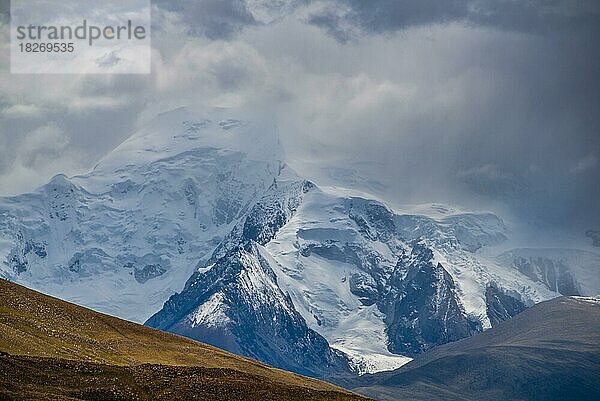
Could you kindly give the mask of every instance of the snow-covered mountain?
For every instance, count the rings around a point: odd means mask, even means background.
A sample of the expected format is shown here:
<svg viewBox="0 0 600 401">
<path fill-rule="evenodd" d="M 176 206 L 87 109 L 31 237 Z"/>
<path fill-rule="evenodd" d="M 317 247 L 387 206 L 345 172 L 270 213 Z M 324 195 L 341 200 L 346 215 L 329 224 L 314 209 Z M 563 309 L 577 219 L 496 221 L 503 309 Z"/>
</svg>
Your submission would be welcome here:
<svg viewBox="0 0 600 401">
<path fill-rule="evenodd" d="M 159 116 L 110 153 L 87 175 L 68 178 L 60 174 L 34 193 L 0 199 L 0 252 L 2 276 L 36 289 L 108 313 L 141 323 L 159 309 L 169 296 L 181 289 L 199 261 L 207 258 L 238 220 L 272 183 L 282 167 L 282 153 L 273 129 L 231 119 L 216 111 L 210 116 L 192 117 L 184 108 Z"/>
<path fill-rule="evenodd" d="M 278 367 L 313 376 L 341 375 L 349 372 L 347 358 L 341 352 L 331 349 L 325 339 L 307 326 L 306 321 L 296 309 L 289 295 L 280 287 L 268 251 L 262 246 L 268 243 L 296 210 L 306 193 L 314 187 L 312 183 L 305 181 L 280 182 L 276 181 L 218 247 L 205 267 L 199 267 L 188 281 L 184 290 L 170 298 L 162 310 L 148 320 L 147 325 L 198 339 L 243 355 L 249 356 Z"/>
<path fill-rule="evenodd" d="M 600 258 L 597 253 L 575 249 L 545 248 L 517 248 L 501 254 L 497 258 L 500 263 L 517 270 L 532 280 L 543 284 L 552 291 L 565 295 L 590 295 L 597 294 L 600 287 L 600 276 L 599 272 Z"/>
<path fill-rule="evenodd" d="M 225 318 L 210 323 L 227 329 L 239 314 L 239 307 L 216 288 L 206 288 L 215 281 L 211 271 L 222 263 L 233 265 L 229 253 L 249 246 L 260 255 L 260 266 L 272 273 L 272 282 L 288 296 L 309 327 L 324 336 L 332 347 L 349 355 L 353 369 L 361 373 L 390 369 L 404 364 L 413 356 L 437 345 L 463 338 L 490 326 L 498 317 L 507 318 L 536 302 L 557 296 L 541 283 L 534 282 L 514 269 L 507 268 L 474 253 L 479 248 L 499 243 L 505 238 L 505 229 L 501 220 L 492 214 L 458 213 L 436 207 L 437 219 L 420 215 L 408 215 L 394 212 L 379 201 L 353 195 L 345 190 L 303 184 L 301 197 L 297 185 L 277 181 L 272 194 L 265 196 L 214 252 L 213 257 L 193 275 L 182 292 L 172 297 L 162 310 L 146 323 L 151 326 L 185 335 L 192 333 L 197 315 L 206 308 L 203 299 L 211 299 L 211 309 L 222 311 Z M 257 344 L 250 344 L 245 354 L 251 354 Z M 195 337 L 207 341 L 215 337 L 203 335 Z M 243 290 L 249 297 L 255 292 Z M 212 342 L 216 345 L 227 346 L 221 342 Z M 267 307 L 260 312 L 272 311 Z M 504 314 L 495 313 L 499 308 Z M 236 285 L 237 293 L 242 285 Z"/>
<path fill-rule="evenodd" d="M 231 118 L 226 110 L 215 110 L 199 118 L 183 109 L 161 115 L 100 161 L 88 175 L 69 178 L 60 175 L 34 193 L 0 199 L 0 275 L 30 287 L 105 312 L 136 321 L 147 321 L 147 325 L 188 336 L 289 370 L 320 377 L 394 369 L 431 347 L 470 336 L 514 315 L 533 304 L 562 294 L 590 296 L 599 292 L 599 254 L 575 250 L 519 249 L 497 252 L 511 232 L 495 214 L 463 211 L 440 205 L 391 208 L 375 196 L 354 190 L 321 185 L 298 175 L 285 164 L 285 157 L 273 128 Z"/>
</svg>

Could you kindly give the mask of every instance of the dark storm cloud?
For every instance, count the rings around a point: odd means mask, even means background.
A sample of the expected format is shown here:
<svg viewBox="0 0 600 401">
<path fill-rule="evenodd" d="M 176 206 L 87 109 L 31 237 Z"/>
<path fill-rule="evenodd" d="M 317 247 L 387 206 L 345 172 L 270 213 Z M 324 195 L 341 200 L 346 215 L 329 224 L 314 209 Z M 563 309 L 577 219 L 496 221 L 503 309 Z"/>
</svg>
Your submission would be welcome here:
<svg viewBox="0 0 600 401">
<path fill-rule="evenodd" d="M 330 23 L 338 25 L 338 30 L 342 21 L 351 25 L 357 26 L 368 32 L 381 32 L 406 28 L 411 26 L 449 21 L 465 17 L 467 13 L 467 2 L 463 0 L 450 0 L 446 1 L 428 0 L 417 1 L 395 0 L 376 0 L 372 1 L 350 0 L 338 0 L 339 5 L 350 9 L 337 19 L 329 19 Z M 319 21 L 318 13 L 311 16 L 311 21 Z M 324 13 L 330 13 L 332 9 L 326 9 Z"/>
<path fill-rule="evenodd" d="M 381 33 L 401 30 L 415 26 L 453 22 L 495 27 L 501 29 L 529 32 L 545 32 L 556 29 L 568 29 L 572 27 L 591 26 L 600 23 L 600 3 L 594 0 L 537 0 L 525 1 L 503 0 L 450 0 L 446 1 L 430 0 L 415 1 L 409 0 L 334 0 L 309 16 L 308 22 L 324 29 L 341 42 L 345 42 L 356 35 L 355 30 L 367 33 Z"/>
<path fill-rule="evenodd" d="M 1 25 L 8 22 L 10 17 L 10 0 L 0 0 L 0 25 Z"/>
<path fill-rule="evenodd" d="M 380 182 L 369 187 L 388 192 L 385 198 L 399 202 L 446 202 L 471 208 L 499 210 L 529 223 L 577 230 L 600 229 L 600 92 L 600 58 L 596 56 L 599 41 L 598 2 L 568 1 L 414 0 L 333 0 L 309 1 L 231 0 L 172 1 L 156 0 L 154 13 L 155 34 L 153 75 L 144 78 L 127 76 L 51 77 L 45 76 L 17 77 L 0 74 L 0 190 L 9 193 L 34 189 L 26 182 L 42 183 L 44 174 L 84 171 L 127 136 L 138 122 L 146 121 L 157 113 L 182 105 L 243 107 L 247 120 L 276 119 L 288 155 L 334 173 L 336 185 Z"/>
<path fill-rule="evenodd" d="M 228 39 L 248 25 L 255 25 L 256 21 L 247 6 L 245 0 L 185 0 L 181 1 L 161 0 L 156 0 L 152 3 L 159 9 L 174 13 L 178 22 L 184 25 L 188 34 L 198 36 L 204 36 L 210 39 Z"/>
<path fill-rule="evenodd" d="M 323 29 L 341 43 L 370 34 L 380 34 L 436 24 L 457 22 L 474 28 L 488 28 L 516 34 L 512 40 L 491 44 L 486 48 L 473 48 L 463 43 L 455 43 L 455 55 L 463 60 L 465 70 L 456 72 L 466 78 L 461 88 L 466 94 L 459 109 L 439 110 L 445 117 L 431 115 L 409 127 L 416 142 L 403 140 L 403 150 L 397 150 L 397 168 L 417 170 L 417 183 L 407 188 L 412 179 L 404 177 L 397 191 L 401 193 L 420 191 L 421 181 L 444 190 L 464 199 L 473 196 L 507 205 L 518 218 L 544 225 L 584 226 L 600 227 L 600 187 L 596 182 L 600 174 L 600 75 L 600 59 L 596 56 L 600 35 L 600 1 L 516 1 L 478 0 L 430 1 L 376 0 L 367 2 L 356 0 L 335 0 L 310 15 L 307 22 Z M 413 155 L 426 155 L 426 161 L 415 160 Z M 481 91 L 489 87 L 494 95 L 489 97 Z M 442 68 L 454 68 L 442 58 Z M 384 149 L 379 157 L 387 158 Z"/>
<path fill-rule="evenodd" d="M 307 22 L 312 25 L 316 26 L 323 29 L 340 43 L 346 43 L 353 39 L 353 34 L 350 29 L 344 28 L 343 24 L 345 19 L 332 9 L 325 9 L 310 15 Z"/>
<path fill-rule="evenodd" d="M 533 0 L 527 1 L 499 0 L 476 0 L 470 2 L 468 12 L 466 16 L 467 20 L 479 24 L 497 27 L 504 29 L 528 32 L 546 32 L 558 29 L 568 29 L 585 26 L 592 26 L 600 22 L 600 3 L 595 0 Z"/>
<path fill-rule="evenodd" d="M 504 83 L 495 89 L 494 98 L 479 107 L 474 104 L 475 121 L 464 121 L 462 127 L 464 131 L 460 137 L 460 149 L 467 150 L 455 156 L 459 179 L 475 192 L 505 202 L 521 217 L 553 225 L 588 225 L 595 227 L 600 226 L 600 188 L 597 184 L 600 171 L 597 160 L 600 155 L 600 82 L 600 60 L 595 54 L 600 35 L 597 28 L 586 27 L 551 33 L 529 39 L 533 44 L 522 49 L 528 52 L 495 49 L 499 52 L 496 57 L 487 54 L 475 55 L 477 61 L 489 74 L 490 80 L 500 76 Z"/>
<path fill-rule="evenodd" d="M 344 53 L 337 57 L 367 71 L 383 71 L 385 60 L 394 60 L 386 79 L 415 89 L 397 99 L 383 101 L 367 113 L 349 112 L 341 115 L 354 123 L 325 132 L 328 137 L 338 130 L 344 134 L 334 136 L 323 153 L 339 154 L 341 146 L 347 160 L 378 160 L 386 166 L 370 175 L 379 179 L 395 176 L 389 185 L 396 199 L 422 201 L 439 200 L 481 209 L 500 204 L 510 210 L 518 220 L 541 226 L 574 229 L 581 233 L 587 229 L 600 226 L 600 187 L 597 183 L 600 172 L 600 61 L 597 50 L 600 39 L 600 24 L 592 25 L 594 3 L 552 2 L 553 8 L 522 6 L 514 2 L 497 11 L 490 2 L 488 14 L 478 10 L 477 24 L 472 10 L 470 23 L 434 24 L 450 19 L 456 9 L 414 14 L 414 19 L 386 18 L 394 13 L 375 8 L 326 8 L 325 18 L 308 22 L 321 26 L 343 44 L 352 36 L 360 39 L 344 45 L 356 53 L 365 45 L 390 41 L 408 45 L 365 54 L 365 61 Z M 343 12 L 361 19 L 362 36 L 349 21 Z M 405 29 L 401 35 L 378 35 L 385 31 Z M 336 3 L 360 7 L 348 0 L 341 0 Z M 375 2 L 399 7 L 403 2 Z"/>
</svg>

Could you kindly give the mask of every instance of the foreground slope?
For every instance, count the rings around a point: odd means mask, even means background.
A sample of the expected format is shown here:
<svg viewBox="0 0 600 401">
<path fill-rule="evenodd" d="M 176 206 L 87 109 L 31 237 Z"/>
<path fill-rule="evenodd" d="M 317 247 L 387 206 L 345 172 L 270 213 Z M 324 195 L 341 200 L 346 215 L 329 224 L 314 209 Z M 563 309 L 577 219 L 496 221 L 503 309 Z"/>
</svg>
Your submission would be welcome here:
<svg viewBox="0 0 600 401">
<path fill-rule="evenodd" d="M 362 379 L 362 383 L 354 386 L 358 392 L 383 400 L 595 400 L 600 398 L 600 298 L 586 297 L 563 297 L 541 303 L 485 332 L 461 341 L 437 347 L 396 371 L 377 374 Z"/>
<path fill-rule="evenodd" d="M 358 400 L 362 398 L 329 384 L 272 368 L 247 358 L 239 357 L 209 346 L 171 334 L 165 333 L 99 313 L 44 295 L 7 281 L 0 279 L 0 399 L 107 400 L 183 399 L 226 400 L 238 399 L 341 400 Z"/>
</svg>

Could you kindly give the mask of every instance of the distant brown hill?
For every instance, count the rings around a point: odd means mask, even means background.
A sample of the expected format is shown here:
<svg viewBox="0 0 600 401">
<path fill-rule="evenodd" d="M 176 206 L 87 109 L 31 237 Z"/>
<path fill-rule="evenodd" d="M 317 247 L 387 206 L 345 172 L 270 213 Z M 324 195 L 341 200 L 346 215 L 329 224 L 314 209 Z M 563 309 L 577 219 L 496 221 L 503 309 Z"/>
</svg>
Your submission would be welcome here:
<svg viewBox="0 0 600 401">
<path fill-rule="evenodd" d="M 535 305 L 515 317 L 481 333 L 460 341 L 436 347 L 397 370 L 363 377 L 349 386 L 357 391 L 381 400 L 462 400 L 541 400 L 548 401 L 587 400 L 591 401 L 600 400 L 600 298 L 561 297 Z"/>
<path fill-rule="evenodd" d="M 240 357 L 198 342 L 129 322 L 56 299 L 0 279 L 0 400 L 263 400 L 363 400 L 367 399 L 330 384 L 272 368 L 251 359 Z"/>
</svg>

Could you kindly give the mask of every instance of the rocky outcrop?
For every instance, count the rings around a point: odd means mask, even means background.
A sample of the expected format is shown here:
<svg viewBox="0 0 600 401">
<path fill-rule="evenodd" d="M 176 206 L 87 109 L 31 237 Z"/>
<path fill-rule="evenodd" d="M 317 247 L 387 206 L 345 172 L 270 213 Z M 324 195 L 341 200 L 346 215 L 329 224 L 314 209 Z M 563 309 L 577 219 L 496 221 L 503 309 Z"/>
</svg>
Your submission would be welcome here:
<svg viewBox="0 0 600 401">
<path fill-rule="evenodd" d="M 409 254 L 405 254 L 400 258 L 390 284 L 390 290 L 382 303 L 382 309 L 386 315 L 387 332 L 389 339 L 389 347 L 392 352 L 409 355 L 419 354 L 437 345 L 454 341 L 467 337 L 481 329 L 477 322 L 468 320 L 455 294 L 455 282 L 441 264 L 433 262 L 433 254 L 431 250 L 417 243 Z"/>
<path fill-rule="evenodd" d="M 581 295 L 579 289 L 579 284 L 569 269 L 562 261 L 544 257 L 526 257 L 516 256 L 513 261 L 515 268 L 534 281 L 541 282 L 549 289 L 563 295 Z"/>
<path fill-rule="evenodd" d="M 491 323 L 492 327 L 503 321 L 510 319 L 526 309 L 526 305 L 517 294 L 511 295 L 497 286 L 496 284 L 492 283 L 487 287 L 485 295 L 487 315 Z"/>
</svg>

